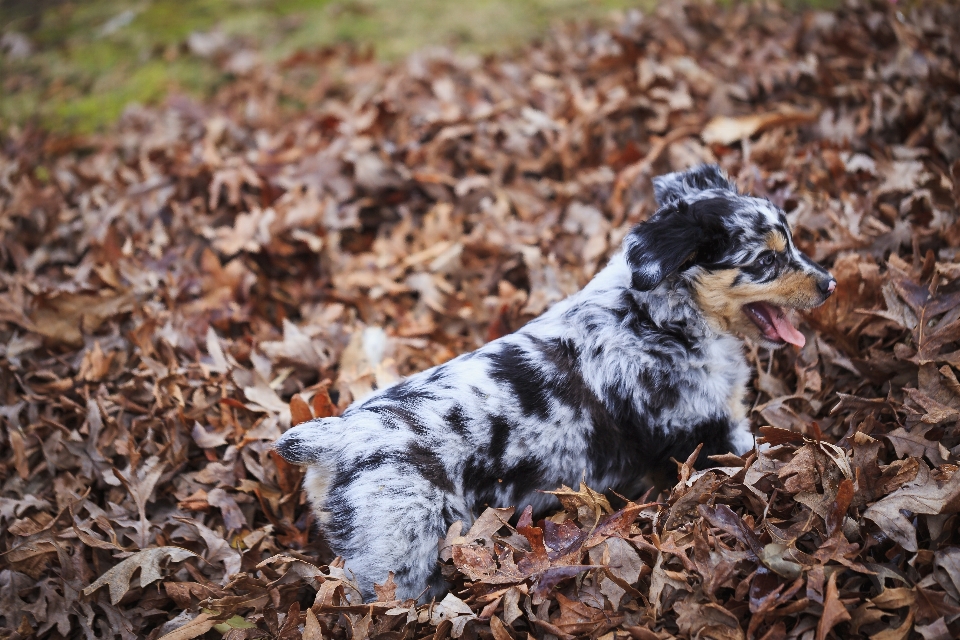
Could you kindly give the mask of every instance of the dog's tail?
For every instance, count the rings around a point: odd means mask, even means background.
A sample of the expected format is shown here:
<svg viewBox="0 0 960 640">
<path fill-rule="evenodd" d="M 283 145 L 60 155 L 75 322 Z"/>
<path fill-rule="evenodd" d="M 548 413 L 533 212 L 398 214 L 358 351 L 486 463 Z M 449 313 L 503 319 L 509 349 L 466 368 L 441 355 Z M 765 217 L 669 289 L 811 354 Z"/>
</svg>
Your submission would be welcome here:
<svg viewBox="0 0 960 640">
<path fill-rule="evenodd" d="M 319 463 L 329 458 L 334 454 L 341 439 L 343 420 L 337 417 L 330 417 L 310 421 L 302 423 L 286 431 L 275 443 L 275 449 L 287 462 L 300 465 L 307 465 Z"/>
</svg>

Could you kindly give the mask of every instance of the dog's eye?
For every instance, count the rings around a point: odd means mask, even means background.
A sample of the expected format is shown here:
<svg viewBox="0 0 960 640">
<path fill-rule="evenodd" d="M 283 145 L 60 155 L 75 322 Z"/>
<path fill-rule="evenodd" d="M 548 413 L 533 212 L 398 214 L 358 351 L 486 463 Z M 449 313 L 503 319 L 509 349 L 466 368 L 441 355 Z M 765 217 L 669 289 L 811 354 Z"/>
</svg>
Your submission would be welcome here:
<svg viewBox="0 0 960 640">
<path fill-rule="evenodd" d="M 758 264 L 764 267 L 768 267 L 774 264 L 775 259 L 775 255 L 771 252 L 763 252 L 759 257 L 757 261 Z"/>
</svg>

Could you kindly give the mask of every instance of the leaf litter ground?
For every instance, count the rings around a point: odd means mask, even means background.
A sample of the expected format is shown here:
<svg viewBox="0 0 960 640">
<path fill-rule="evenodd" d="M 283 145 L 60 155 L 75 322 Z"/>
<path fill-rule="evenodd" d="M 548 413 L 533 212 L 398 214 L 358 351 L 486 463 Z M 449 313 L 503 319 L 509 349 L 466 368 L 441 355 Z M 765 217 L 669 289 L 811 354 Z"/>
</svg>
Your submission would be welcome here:
<svg viewBox="0 0 960 640">
<path fill-rule="evenodd" d="M 473 639 L 846 638 L 945 640 L 960 635 L 960 217 L 960 14 L 945 5 L 850 4 L 839 11 L 797 14 L 763 6 L 664 5 L 655 15 L 628 14 L 612 27 L 568 26 L 512 57 L 469 58 L 428 50 L 392 67 L 345 48 L 296 55 L 277 67 L 247 66 L 206 105 L 175 96 L 159 109 L 131 108 L 108 136 L 66 139 L 32 130 L 6 132 L 0 156 L 0 414 L 0 637 L 187 638 Z M 630 502 L 586 488 L 557 488 L 558 512 L 536 523 L 525 509 L 488 510 L 469 526 L 455 524 L 439 547 L 451 594 L 427 606 L 397 601 L 390 581 L 378 587 L 378 602 L 361 605 L 348 575 L 318 539 L 298 484 L 302 475 L 271 452 L 271 443 L 289 424 L 338 412 L 357 397 L 513 330 L 589 280 L 631 226 L 653 211 L 650 176 L 716 160 L 746 189 L 785 208 L 801 248 L 833 269 L 840 286 L 830 302 L 799 320 L 807 346 L 772 354 L 747 346 L 756 370 L 752 417 L 768 450 L 715 459 L 716 468 L 700 473 L 681 460 L 674 486 Z"/>
</svg>

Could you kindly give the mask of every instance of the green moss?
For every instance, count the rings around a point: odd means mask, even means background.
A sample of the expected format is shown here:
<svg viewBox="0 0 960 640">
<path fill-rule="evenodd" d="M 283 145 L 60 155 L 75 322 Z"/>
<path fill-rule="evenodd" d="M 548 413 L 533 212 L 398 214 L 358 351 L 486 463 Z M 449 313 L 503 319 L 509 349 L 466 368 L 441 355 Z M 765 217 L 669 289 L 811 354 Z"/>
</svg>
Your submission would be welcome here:
<svg viewBox="0 0 960 640">
<path fill-rule="evenodd" d="M 74 100 L 57 102 L 54 110 L 44 119 L 47 125 L 80 133 L 88 133 L 104 128 L 116 120 L 130 103 L 150 104 L 158 102 L 171 91 L 184 91 L 197 94 L 203 92 L 206 87 L 214 86 L 220 80 L 220 74 L 214 70 L 188 61 L 169 63 L 162 60 L 151 60 L 143 64 L 130 68 L 126 65 L 114 67 L 111 72 L 97 79 L 94 88 L 87 94 Z"/>
</svg>

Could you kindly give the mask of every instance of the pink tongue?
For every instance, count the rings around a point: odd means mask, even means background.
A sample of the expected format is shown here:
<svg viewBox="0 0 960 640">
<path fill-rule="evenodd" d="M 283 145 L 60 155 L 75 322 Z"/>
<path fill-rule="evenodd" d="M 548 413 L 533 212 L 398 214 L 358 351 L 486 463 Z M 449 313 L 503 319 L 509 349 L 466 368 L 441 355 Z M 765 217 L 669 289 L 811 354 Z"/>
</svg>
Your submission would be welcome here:
<svg viewBox="0 0 960 640">
<path fill-rule="evenodd" d="M 802 348 L 805 344 L 805 336 L 801 333 L 792 325 L 784 312 L 779 308 L 764 304 L 764 306 L 773 322 L 775 328 L 780 338 L 787 342 Z"/>
</svg>

